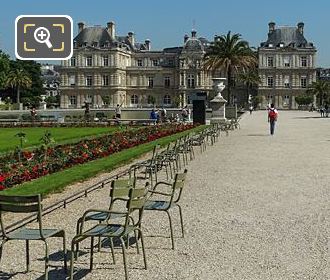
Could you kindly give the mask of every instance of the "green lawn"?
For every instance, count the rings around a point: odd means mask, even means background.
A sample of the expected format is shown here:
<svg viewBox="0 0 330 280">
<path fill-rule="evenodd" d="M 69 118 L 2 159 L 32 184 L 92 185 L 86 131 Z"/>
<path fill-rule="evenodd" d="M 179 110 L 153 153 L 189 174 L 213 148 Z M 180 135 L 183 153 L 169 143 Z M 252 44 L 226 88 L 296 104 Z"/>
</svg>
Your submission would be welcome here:
<svg viewBox="0 0 330 280">
<path fill-rule="evenodd" d="M 19 145 L 19 138 L 14 136 L 18 133 L 22 132 L 26 133 L 26 137 L 27 141 L 23 144 L 23 148 L 27 148 L 34 147 L 40 145 L 40 139 L 44 134 L 47 130 L 51 132 L 52 136 L 56 142 L 56 144 L 74 142 L 84 137 L 102 134 L 112 132 L 118 129 L 117 127 L 73 127 L 75 128 L 57 127 L 48 128 L 40 127 L 33 127 L 31 128 L 0 128 L 0 153 L 1 153 L 16 149 L 14 148 Z"/>
<path fill-rule="evenodd" d="M 100 173 L 113 170 L 121 165 L 126 164 L 138 157 L 152 150 L 155 144 L 159 144 L 164 146 L 182 136 L 194 131 L 200 131 L 206 128 L 204 126 L 200 126 L 193 129 L 166 137 L 122 151 L 101 159 L 96 160 L 80 165 L 49 175 L 40 178 L 11 188 L 0 192 L 1 194 L 12 195 L 27 195 L 40 194 L 44 195 L 55 192 L 58 192 L 64 189 L 67 185 L 93 177 Z"/>
</svg>

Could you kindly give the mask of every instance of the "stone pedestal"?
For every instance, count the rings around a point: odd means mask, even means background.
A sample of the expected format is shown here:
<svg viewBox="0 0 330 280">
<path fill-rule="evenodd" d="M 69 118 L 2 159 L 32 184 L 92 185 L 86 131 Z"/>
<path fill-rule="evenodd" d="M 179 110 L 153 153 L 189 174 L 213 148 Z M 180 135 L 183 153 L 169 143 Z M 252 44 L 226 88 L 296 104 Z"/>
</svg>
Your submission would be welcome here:
<svg viewBox="0 0 330 280">
<path fill-rule="evenodd" d="M 211 124 L 215 123 L 219 123 L 227 121 L 226 120 L 225 112 L 225 108 L 227 101 L 221 96 L 222 97 L 217 97 L 217 96 L 212 100 L 210 102 L 210 106 L 212 110 Z"/>
<path fill-rule="evenodd" d="M 212 125 L 214 123 L 219 123 L 226 122 L 225 109 L 225 108 L 227 101 L 222 97 L 221 93 L 224 89 L 226 85 L 223 84 L 226 79 L 227 78 L 213 78 L 213 87 L 215 91 L 217 94 L 210 102 L 210 106 L 212 110 L 212 116 L 210 121 Z"/>
<path fill-rule="evenodd" d="M 47 103 L 45 101 L 46 96 L 45 95 L 41 95 L 42 101 L 40 102 L 39 109 L 42 110 L 46 110 L 47 106 Z"/>
</svg>

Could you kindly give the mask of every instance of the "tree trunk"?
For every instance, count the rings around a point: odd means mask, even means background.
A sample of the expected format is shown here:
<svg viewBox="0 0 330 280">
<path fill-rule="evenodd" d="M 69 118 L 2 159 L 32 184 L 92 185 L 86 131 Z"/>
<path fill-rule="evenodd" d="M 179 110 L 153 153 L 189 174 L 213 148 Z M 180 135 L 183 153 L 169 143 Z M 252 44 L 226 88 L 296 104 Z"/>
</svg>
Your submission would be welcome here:
<svg viewBox="0 0 330 280">
<path fill-rule="evenodd" d="M 229 66 L 227 73 L 227 88 L 228 100 L 228 104 L 231 105 L 232 105 L 231 94 L 231 69 Z"/>
<path fill-rule="evenodd" d="M 20 101 L 20 89 L 18 85 L 17 87 L 17 102 L 19 105 Z"/>
<path fill-rule="evenodd" d="M 250 87 L 248 83 L 247 85 L 247 96 L 246 101 L 249 106 L 249 87 Z"/>
</svg>

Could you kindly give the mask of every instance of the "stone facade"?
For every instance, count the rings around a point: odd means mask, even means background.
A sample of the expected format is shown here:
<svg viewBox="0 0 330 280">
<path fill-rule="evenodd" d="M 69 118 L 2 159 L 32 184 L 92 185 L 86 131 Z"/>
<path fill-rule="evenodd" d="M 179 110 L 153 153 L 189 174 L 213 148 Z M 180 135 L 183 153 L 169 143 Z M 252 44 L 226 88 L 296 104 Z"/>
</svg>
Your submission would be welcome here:
<svg viewBox="0 0 330 280">
<path fill-rule="evenodd" d="M 133 32 L 129 32 L 127 36 L 116 36 L 114 22 L 109 22 L 106 27 L 97 26 L 87 27 L 82 23 L 78 23 L 79 33 L 74 39 L 74 51 L 71 59 L 62 62 L 61 71 L 61 108 L 81 108 L 85 102 L 91 103 L 94 108 L 111 107 L 121 103 L 123 107 L 145 107 L 153 105 L 171 107 L 185 104 L 190 102 L 190 95 L 196 92 L 203 91 L 212 92 L 212 75 L 202 70 L 202 59 L 209 42 L 204 38 L 197 38 L 195 30 L 191 31 L 191 36 L 185 35 L 182 47 L 166 48 L 160 51 L 151 51 L 151 43 L 148 39 L 143 43 L 137 43 Z M 215 73 L 214 76 L 220 77 L 222 73 Z"/>
<path fill-rule="evenodd" d="M 297 27 L 275 27 L 275 23 L 271 22 L 269 26 L 268 40 L 262 43 L 258 49 L 259 64 L 258 71 L 262 82 L 258 88 L 258 95 L 263 97 L 262 107 L 266 107 L 268 103 L 274 103 L 276 107 L 284 109 L 296 109 L 298 106 L 295 101 L 296 96 L 305 94 L 307 88 L 312 82 L 316 81 L 316 49 L 311 42 L 308 42 L 303 35 L 304 27 L 304 23 L 298 23 Z"/>
</svg>

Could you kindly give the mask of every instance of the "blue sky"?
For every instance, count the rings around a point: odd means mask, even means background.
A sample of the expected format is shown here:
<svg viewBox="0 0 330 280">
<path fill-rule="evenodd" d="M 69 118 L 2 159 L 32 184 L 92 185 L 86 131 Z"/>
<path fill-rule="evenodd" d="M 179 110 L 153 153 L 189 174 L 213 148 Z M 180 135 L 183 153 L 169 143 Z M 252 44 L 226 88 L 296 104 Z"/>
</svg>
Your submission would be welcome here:
<svg viewBox="0 0 330 280">
<path fill-rule="evenodd" d="M 311 1 L 303 0 L 278 0 L 274 1 L 254 0 L 234 0 L 230 1 L 216 0 L 167 0 L 163 1 L 151 0 L 127 1 L 99 0 L 58 0 L 54 1 L 40 0 L 2 0 L 0 12 L 0 48 L 14 57 L 14 23 L 16 16 L 24 14 L 66 14 L 72 16 L 74 23 L 74 36 L 77 29 L 77 22 L 84 21 L 88 25 L 105 25 L 109 21 L 115 21 L 117 34 L 123 35 L 130 31 L 135 32 L 138 41 L 143 41 L 147 38 L 151 39 L 153 49 L 182 45 L 184 33 L 189 34 L 194 24 L 197 35 L 212 39 L 215 34 L 225 34 L 229 30 L 235 33 L 240 33 L 245 40 L 249 41 L 251 46 L 257 46 L 267 38 L 268 22 L 273 21 L 278 25 L 285 25 L 294 26 L 301 21 L 305 23 L 305 35 L 308 41 L 312 41 L 318 50 L 317 57 L 317 66 L 330 67 L 330 25 L 329 21 L 330 1 L 326 0 Z"/>
</svg>

